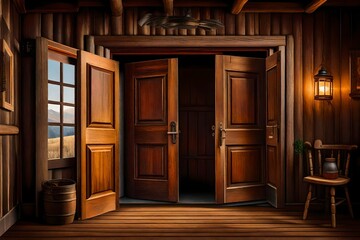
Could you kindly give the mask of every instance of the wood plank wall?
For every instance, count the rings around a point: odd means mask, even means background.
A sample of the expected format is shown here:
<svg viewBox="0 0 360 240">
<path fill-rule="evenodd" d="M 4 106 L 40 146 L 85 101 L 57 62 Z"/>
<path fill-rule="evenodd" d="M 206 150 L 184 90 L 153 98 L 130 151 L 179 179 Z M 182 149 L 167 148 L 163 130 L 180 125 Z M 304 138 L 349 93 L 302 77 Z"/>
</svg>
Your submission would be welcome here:
<svg viewBox="0 0 360 240">
<path fill-rule="evenodd" d="M 19 201 L 19 192 L 16 190 L 19 189 L 19 174 L 20 170 L 19 139 L 18 135 L 19 129 L 19 83 L 20 73 L 17 68 L 20 64 L 20 48 L 19 44 L 20 36 L 20 16 L 17 12 L 11 1 L 7 0 L 2 0 L 0 3 L 0 41 L 5 41 L 9 46 L 14 56 L 14 63 L 15 67 L 14 76 L 14 111 L 10 111 L 0 108 L 0 235 L 16 221 L 17 215 L 17 208 Z M 3 71 L 1 66 L 0 71 Z"/>
<path fill-rule="evenodd" d="M 161 12 L 162 9 L 125 8 L 122 16 L 113 17 L 108 9 L 101 13 L 98 8 L 81 8 L 78 13 L 32 13 L 23 15 L 22 23 L 23 29 L 22 35 L 25 39 L 41 36 L 81 49 L 93 48 L 96 53 L 102 54 L 106 51 L 109 56 L 109 51 L 91 45 L 86 43 L 85 35 L 165 35 L 169 36 L 180 35 L 285 35 L 290 34 L 294 36 L 294 56 L 295 60 L 294 73 L 295 84 L 294 89 L 294 139 L 287 139 L 288 144 L 292 144 L 295 139 L 310 141 L 319 138 L 328 143 L 350 143 L 360 145 L 360 100 L 350 99 L 349 50 L 354 49 L 360 49 L 360 16 L 357 9 L 343 8 L 321 8 L 313 14 L 269 13 L 241 13 L 237 15 L 231 15 L 228 10 L 221 8 L 191 8 L 192 15 L 200 19 L 211 18 L 218 18 L 225 24 L 225 28 L 217 31 L 191 30 L 156 29 L 148 26 L 139 27 L 136 22 L 146 11 Z M 305 188 L 302 179 L 305 169 L 301 156 L 291 156 L 286 158 L 286 203 L 302 203 L 305 198 L 304 192 Z M 313 97 L 313 77 L 321 63 L 323 58 L 326 68 L 334 75 L 334 99 L 330 101 L 315 101 Z M 30 172 L 34 167 L 34 162 L 31 144 L 22 149 L 26 155 L 23 160 L 28 167 L 24 173 L 25 178 L 23 182 L 23 196 L 32 196 L 34 172 Z M 355 172 L 360 172 L 360 159 L 357 153 L 357 161 L 352 163 L 352 180 L 351 194 L 354 201 L 360 202 L 360 195 L 355 193 L 360 184 L 360 176 Z M 185 13 L 187 9 L 174 8 L 175 15 L 180 15 Z M 23 80 L 32 89 L 33 79 L 29 76 Z M 23 93 L 30 100 L 31 94 Z"/>
</svg>

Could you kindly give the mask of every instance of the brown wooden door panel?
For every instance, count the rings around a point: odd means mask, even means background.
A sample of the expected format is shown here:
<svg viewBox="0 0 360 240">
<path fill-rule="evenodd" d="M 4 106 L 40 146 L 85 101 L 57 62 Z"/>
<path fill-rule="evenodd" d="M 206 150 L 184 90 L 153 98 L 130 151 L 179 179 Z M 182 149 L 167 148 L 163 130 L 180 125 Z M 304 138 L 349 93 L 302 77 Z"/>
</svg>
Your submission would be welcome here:
<svg viewBox="0 0 360 240">
<path fill-rule="evenodd" d="M 97 56 L 87 52 L 79 51 L 79 63 L 80 93 L 80 133 L 81 138 L 80 143 L 80 186 L 81 218 L 86 219 L 110 211 L 115 210 L 118 204 L 119 192 L 119 130 L 119 68 L 117 62 Z"/>
<path fill-rule="evenodd" d="M 268 201 L 275 207 L 281 207 L 284 203 L 283 197 L 284 187 L 283 179 L 284 169 L 284 164 L 281 147 L 282 141 L 281 136 L 282 122 L 282 118 L 284 115 L 282 108 L 282 98 L 281 85 L 282 83 L 281 52 L 277 52 L 266 59 L 266 94 L 267 98 L 266 111 L 266 145 L 267 187 L 266 192 Z"/>
<path fill-rule="evenodd" d="M 260 200 L 265 199 L 265 109 L 265 80 L 264 78 L 265 60 L 252 58 L 227 56 L 216 56 L 216 106 L 215 110 L 216 114 L 216 136 L 215 140 L 216 158 L 216 202 L 223 203 Z"/>
<path fill-rule="evenodd" d="M 110 190 L 114 190 L 114 178 L 113 169 L 114 149 L 114 145 L 87 145 L 87 167 L 88 165 L 87 172 L 87 198 L 90 198 L 92 195 Z"/>
<path fill-rule="evenodd" d="M 170 126 L 172 122 L 178 124 L 177 85 L 177 59 L 170 59 L 168 60 L 161 60 L 132 63 L 126 65 L 126 93 L 125 97 L 128 103 L 126 109 L 126 167 L 127 171 L 126 180 L 126 196 L 134 198 L 178 202 L 178 135 L 175 136 L 177 142 L 173 143 L 173 137 L 168 132 L 177 132 L 177 126 L 172 130 Z"/>
</svg>

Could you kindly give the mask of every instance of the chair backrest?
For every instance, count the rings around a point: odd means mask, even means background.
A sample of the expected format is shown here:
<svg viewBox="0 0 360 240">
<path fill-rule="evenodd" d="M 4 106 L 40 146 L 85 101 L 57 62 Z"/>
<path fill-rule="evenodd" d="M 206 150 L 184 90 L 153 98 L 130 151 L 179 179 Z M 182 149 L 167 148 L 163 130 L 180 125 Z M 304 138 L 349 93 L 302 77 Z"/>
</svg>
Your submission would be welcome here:
<svg viewBox="0 0 360 240">
<path fill-rule="evenodd" d="M 322 165 L 325 158 L 331 157 L 336 159 L 337 166 L 339 171 L 339 175 L 343 176 L 348 177 L 351 154 L 353 150 L 357 149 L 357 145 L 333 144 L 323 144 L 322 141 L 317 139 L 314 143 L 313 147 L 310 142 L 305 142 L 304 144 L 309 173 L 311 176 L 316 175 L 322 175 Z"/>
</svg>

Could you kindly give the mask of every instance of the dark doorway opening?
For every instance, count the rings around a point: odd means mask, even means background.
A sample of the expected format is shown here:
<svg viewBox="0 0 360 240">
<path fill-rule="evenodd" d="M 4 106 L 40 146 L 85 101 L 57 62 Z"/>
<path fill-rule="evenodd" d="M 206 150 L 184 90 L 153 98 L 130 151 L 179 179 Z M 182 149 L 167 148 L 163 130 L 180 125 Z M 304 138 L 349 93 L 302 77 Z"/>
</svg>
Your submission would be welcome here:
<svg viewBox="0 0 360 240">
<path fill-rule="evenodd" d="M 201 56 L 184 56 L 179 59 L 179 126 L 180 130 L 179 169 L 179 188 L 180 202 L 215 202 L 215 146 L 214 142 L 215 106 L 215 56 L 199 55 Z"/>
</svg>

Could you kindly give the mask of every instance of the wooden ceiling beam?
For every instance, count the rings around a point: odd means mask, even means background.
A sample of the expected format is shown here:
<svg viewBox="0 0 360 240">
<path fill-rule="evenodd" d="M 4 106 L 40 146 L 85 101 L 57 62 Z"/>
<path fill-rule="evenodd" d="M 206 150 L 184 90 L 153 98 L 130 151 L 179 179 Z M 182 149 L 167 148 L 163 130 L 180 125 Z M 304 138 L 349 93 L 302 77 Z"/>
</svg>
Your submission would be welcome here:
<svg viewBox="0 0 360 240">
<path fill-rule="evenodd" d="M 16 8 L 19 13 L 26 13 L 25 1 L 23 0 L 13 0 L 14 4 Z"/>
<path fill-rule="evenodd" d="M 234 0 L 234 1 L 231 12 L 233 14 L 239 14 L 243 8 L 244 6 L 248 1 L 249 0 Z"/>
<path fill-rule="evenodd" d="M 242 12 L 260 12 L 267 13 L 265 12 L 288 13 L 299 13 L 304 12 L 304 9 L 302 4 L 298 2 L 249 2 L 243 7 Z"/>
<path fill-rule="evenodd" d="M 182 0 L 180 1 L 172 1 L 174 7 L 228 7 L 228 3 L 224 2 L 225 1 L 211 0 L 195 0 L 197 1 L 191 0 Z M 151 0 L 153 1 L 147 0 L 123 0 L 123 3 L 124 7 L 160 7 L 165 4 L 163 3 L 167 0 L 160 1 L 162 0 Z"/>
<path fill-rule="evenodd" d="M 164 10 L 167 16 L 173 16 L 174 4 L 173 0 L 163 0 L 164 8 Z"/>
<path fill-rule="evenodd" d="M 123 7 L 122 0 L 110 0 L 110 5 L 111 11 L 113 16 L 122 16 L 123 12 Z"/>
<path fill-rule="evenodd" d="M 327 1 L 328 0 L 314 0 L 305 8 L 305 12 L 308 13 L 313 13 L 315 11 Z"/>
<path fill-rule="evenodd" d="M 248 1 L 244 6 L 241 11 L 244 12 L 268 12 L 289 13 L 304 13 L 304 7 L 302 3 L 298 2 L 267 2 L 254 2 Z M 174 2 L 174 7 L 205 7 L 203 6 L 212 7 L 222 7 L 227 8 L 228 4 L 224 1 L 203 0 L 193 1 L 195 0 L 188 1 L 186 0 L 181 2 L 177 1 Z M 123 0 L 124 7 L 161 7 L 161 2 L 155 1 L 133 0 Z"/>
</svg>

